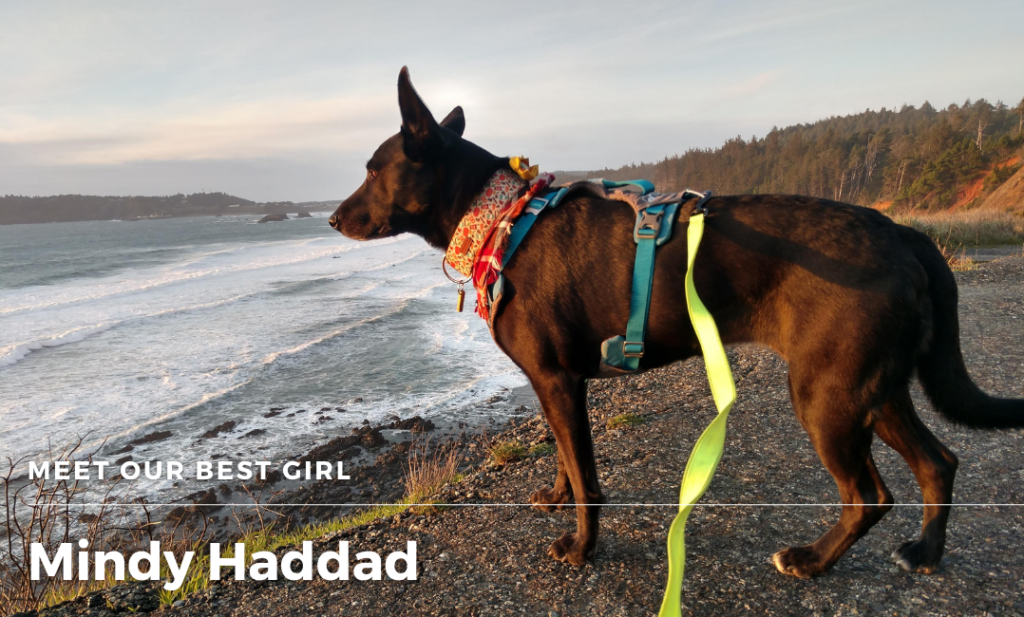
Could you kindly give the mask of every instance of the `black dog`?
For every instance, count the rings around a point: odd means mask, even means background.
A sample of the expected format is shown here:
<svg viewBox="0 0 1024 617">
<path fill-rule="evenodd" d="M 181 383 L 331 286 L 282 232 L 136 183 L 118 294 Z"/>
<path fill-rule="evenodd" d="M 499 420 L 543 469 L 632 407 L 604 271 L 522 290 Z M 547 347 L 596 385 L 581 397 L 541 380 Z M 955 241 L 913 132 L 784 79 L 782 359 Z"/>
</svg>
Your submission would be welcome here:
<svg viewBox="0 0 1024 617">
<path fill-rule="evenodd" d="M 694 277 L 698 293 L 714 317 L 725 343 L 756 342 L 770 347 L 788 361 L 791 402 L 822 460 L 835 479 L 844 505 L 838 523 L 814 544 L 779 551 L 773 559 L 780 572 L 806 578 L 825 572 L 892 507 L 893 500 L 872 460 L 870 445 L 874 433 L 906 459 L 921 486 L 925 505 L 922 537 L 902 545 L 893 556 L 908 571 L 933 572 L 942 555 L 957 458 L 931 434 L 916 414 L 907 388 L 915 369 L 933 405 L 950 420 L 977 428 L 1024 427 L 1024 400 L 995 399 L 980 391 L 966 372 L 959 345 L 956 282 L 941 253 L 929 238 L 870 209 L 800 196 L 760 195 L 712 197 Z M 570 199 L 542 216 L 505 269 L 505 300 L 495 318 L 495 341 L 528 376 L 557 440 L 558 472 L 553 488 L 535 492 L 530 501 L 545 509 L 576 501 L 578 526 L 552 544 L 548 554 L 561 561 L 581 566 L 596 549 L 600 493 L 586 406 L 586 382 L 599 371 L 601 341 L 623 332 L 627 323 L 634 254 L 634 211 L 620 203 L 585 196 Z M 365 241 L 411 231 L 444 250 L 469 204 L 493 173 L 509 162 L 461 138 L 466 122 L 458 106 L 438 125 L 412 86 L 405 68 L 398 79 L 401 132 L 385 141 L 369 159 L 365 182 L 336 210 L 329 223 L 348 237 Z M 700 353 L 685 306 L 686 232 L 680 228 L 658 253 L 643 369 L 659 367 Z"/>
</svg>

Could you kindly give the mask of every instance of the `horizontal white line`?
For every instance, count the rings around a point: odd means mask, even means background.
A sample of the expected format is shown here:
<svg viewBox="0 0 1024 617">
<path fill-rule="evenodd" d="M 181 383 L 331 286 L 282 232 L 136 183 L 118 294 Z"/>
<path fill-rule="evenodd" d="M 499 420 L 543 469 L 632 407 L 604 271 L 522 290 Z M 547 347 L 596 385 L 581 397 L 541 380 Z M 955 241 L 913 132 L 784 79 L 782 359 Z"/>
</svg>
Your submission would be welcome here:
<svg viewBox="0 0 1024 617">
<path fill-rule="evenodd" d="M 146 508 L 170 506 L 217 508 L 226 507 L 261 507 L 265 508 L 278 507 L 386 507 L 397 506 L 420 507 L 535 507 L 539 504 L 523 503 L 344 503 L 287 503 L 239 504 L 148 503 L 144 504 L 132 503 L 121 504 L 117 503 L 93 504 L 27 504 L 31 507 L 43 508 L 48 507 L 64 508 L 69 507 L 113 507 Z M 807 503 L 695 503 L 690 505 L 697 507 L 837 507 L 843 506 L 860 507 L 871 507 L 879 504 Z M 891 507 L 919 507 L 934 506 L 965 507 L 1024 507 L 1024 503 L 894 503 Z M 596 505 L 600 507 L 670 507 L 679 508 L 681 504 L 671 503 L 605 503 Z M 562 504 L 566 508 L 573 507 L 577 504 Z"/>
</svg>

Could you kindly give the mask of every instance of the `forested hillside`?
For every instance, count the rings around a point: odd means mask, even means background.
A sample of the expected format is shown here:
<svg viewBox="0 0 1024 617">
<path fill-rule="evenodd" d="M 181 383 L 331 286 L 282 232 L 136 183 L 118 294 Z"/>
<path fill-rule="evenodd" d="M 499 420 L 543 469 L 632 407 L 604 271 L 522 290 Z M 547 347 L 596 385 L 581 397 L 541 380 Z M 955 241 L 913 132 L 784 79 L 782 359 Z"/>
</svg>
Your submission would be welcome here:
<svg viewBox="0 0 1024 617">
<path fill-rule="evenodd" d="M 0 197 L 0 224 L 34 223 L 116 219 L 125 220 L 234 213 L 260 211 L 259 205 L 249 200 L 218 192 L 186 195 L 182 194 L 156 197 L 132 196 L 128 197 L 106 196 L 64 195 L 45 197 L 26 197 L 10 195 Z"/>
<path fill-rule="evenodd" d="M 653 180 L 660 190 L 710 189 L 720 194 L 782 193 L 811 195 L 863 205 L 895 206 L 896 210 L 924 209 L 933 210 L 975 206 L 1020 168 L 1024 139 L 1024 99 L 1013 108 L 980 100 L 937 110 L 927 102 L 917 108 L 905 104 L 899 111 L 883 109 L 772 130 L 765 137 L 746 140 L 738 136 L 716 149 L 693 149 L 654 163 L 588 172 L 585 176 L 624 179 L 643 177 Z"/>
</svg>

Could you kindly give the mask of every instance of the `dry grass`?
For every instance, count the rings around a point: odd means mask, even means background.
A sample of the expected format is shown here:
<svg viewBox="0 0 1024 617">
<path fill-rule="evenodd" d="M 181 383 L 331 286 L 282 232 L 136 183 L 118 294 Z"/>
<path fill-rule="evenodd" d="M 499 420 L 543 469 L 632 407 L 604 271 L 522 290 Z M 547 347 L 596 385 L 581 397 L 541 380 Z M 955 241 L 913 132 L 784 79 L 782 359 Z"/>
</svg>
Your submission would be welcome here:
<svg viewBox="0 0 1024 617">
<path fill-rule="evenodd" d="M 927 234 L 942 247 L 953 247 L 957 248 L 985 246 L 993 246 L 1024 243 L 1024 216 L 1008 212 L 997 212 L 977 210 L 929 214 L 908 213 L 893 215 L 894 222 L 914 228 Z"/>
<path fill-rule="evenodd" d="M 104 505 L 87 508 L 76 506 L 76 496 L 84 490 L 79 480 L 29 479 L 26 474 L 17 471 L 25 461 L 8 458 L 6 471 L 0 477 L 4 499 L 0 531 L 5 550 L 0 552 L 0 615 L 39 609 L 73 599 L 81 595 L 117 584 L 112 578 L 99 581 L 66 581 L 61 578 L 42 577 L 39 581 L 31 580 L 30 544 L 40 543 L 48 554 L 53 554 L 60 544 L 86 540 L 90 551 L 122 551 L 153 540 L 152 529 L 158 524 L 150 520 L 150 511 L 147 507 L 119 508 L 116 501 L 130 483 L 110 481 L 97 501 Z M 91 456 L 82 452 L 84 435 L 59 450 L 50 452 L 48 458 L 51 463 L 67 461 L 73 469 L 76 461 L 92 462 Z"/>
<path fill-rule="evenodd" d="M 251 562 L 251 556 L 258 551 L 273 551 L 279 548 L 297 545 L 308 540 L 315 540 L 329 534 L 397 515 L 411 508 L 416 504 L 432 503 L 432 496 L 446 484 L 459 482 L 462 477 L 457 468 L 462 454 L 459 444 L 452 442 L 431 448 L 428 440 L 415 443 L 410 449 L 405 480 L 406 495 L 400 504 L 373 505 L 351 515 L 314 523 L 280 533 L 260 517 L 258 527 L 248 528 L 242 538 L 236 541 L 245 543 L 247 564 Z M 184 585 L 178 590 L 171 592 L 160 591 L 161 604 L 168 605 L 192 593 L 206 589 L 210 585 L 208 555 L 198 553 L 190 568 Z M 419 511 L 424 514 L 432 514 L 436 509 L 428 506 Z M 233 555 L 233 542 L 225 551 L 225 556 Z"/>
<path fill-rule="evenodd" d="M 431 449 L 428 439 L 413 444 L 409 451 L 404 484 L 407 501 L 415 502 L 421 498 L 428 498 L 444 485 L 455 480 L 458 476 L 458 466 L 462 451 L 456 442 L 450 442 Z"/>
<path fill-rule="evenodd" d="M 177 517 L 172 526 L 167 520 L 153 520 L 153 512 L 140 501 L 127 499 L 133 484 L 121 480 L 109 481 L 99 496 L 94 485 L 89 501 L 104 504 L 99 506 L 82 507 L 81 500 L 84 489 L 79 481 L 28 478 L 20 469 L 25 461 L 8 459 L 6 471 L 0 477 L 0 488 L 4 495 L 4 504 L 0 514 L 0 541 L 6 550 L 0 550 L 0 615 L 43 609 L 121 583 L 111 576 L 99 581 L 82 581 L 44 576 L 38 581 L 31 580 L 30 544 L 39 542 L 51 556 L 60 544 L 87 540 L 91 560 L 96 551 L 117 551 L 124 554 L 146 547 L 154 540 L 161 543 L 161 551 L 170 551 L 180 560 L 186 551 L 194 551 L 199 557 L 190 568 L 186 584 L 174 592 L 160 590 L 159 599 L 166 604 L 209 585 L 205 553 L 210 520 L 201 506 L 190 507 L 188 516 Z M 68 462 L 73 469 L 75 461 L 91 462 L 91 455 L 82 454 L 84 435 L 60 450 L 49 454 L 50 468 L 56 462 Z M 235 518 L 245 538 L 257 538 L 257 530 L 269 529 L 263 518 L 263 506 L 257 506 L 255 516 Z M 160 561 L 161 577 L 167 578 L 166 562 Z M 261 497 L 250 495 L 257 504 Z M 89 571 L 94 572 L 94 564 L 90 562 Z"/>
<path fill-rule="evenodd" d="M 30 480 L 14 472 L 22 462 L 8 459 L 8 470 L 0 479 L 5 502 L 0 521 L 0 541 L 7 549 L 0 552 L 0 615 L 41 609 L 119 584 L 112 577 L 102 581 L 65 581 L 58 577 L 32 581 L 30 576 L 29 545 L 34 542 L 41 542 L 51 555 L 60 543 L 88 539 L 90 551 L 99 550 L 129 552 L 155 539 L 161 542 L 161 550 L 173 551 L 179 560 L 186 550 L 196 554 L 186 575 L 185 583 L 175 591 L 159 590 L 160 603 L 166 605 L 209 587 L 208 520 L 201 507 L 194 508 L 202 522 L 179 523 L 172 529 L 163 529 L 157 537 L 154 531 L 162 522 L 151 522 L 148 508 L 119 508 L 112 482 L 103 500 L 104 506 L 85 512 L 74 506 L 75 497 L 83 488 L 76 481 Z M 427 440 L 413 445 L 410 449 L 405 480 L 406 496 L 400 504 L 370 506 L 351 515 L 280 532 L 263 515 L 264 511 L 273 512 L 263 504 L 260 495 L 250 495 L 256 505 L 256 514 L 243 517 L 235 517 L 248 556 L 258 551 L 273 550 L 398 514 L 418 503 L 431 503 L 432 496 L 444 485 L 462 480 L 457 467 L 463 453 L 455 441 L 431 448 Z M 80 454 L 82 438 L 49 457 L 54 461 L 92 460 Z M 234 542 L 225 549 L 225 556 L 232 556 Z M 162 575 L 166 565 L 161 561 Z"/>
</svg>

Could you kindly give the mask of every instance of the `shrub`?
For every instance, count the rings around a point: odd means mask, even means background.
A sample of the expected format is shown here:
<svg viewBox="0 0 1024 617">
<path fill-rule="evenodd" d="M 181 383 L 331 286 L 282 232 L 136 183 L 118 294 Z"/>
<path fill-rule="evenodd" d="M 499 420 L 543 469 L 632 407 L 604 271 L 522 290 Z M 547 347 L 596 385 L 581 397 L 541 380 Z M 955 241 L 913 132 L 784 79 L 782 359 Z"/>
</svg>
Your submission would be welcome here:
<svg viewBox="0 0 1024 617">
<path fill-rule="evenodd" d="M 508 463 L 524 458 L 527 454 L 527 448 L 517 441 L 505 441 L 496 443 L 490 446 L 488 453 L 491 465 L 496 466 L 502 466 Z"/>
<path fill-rule="evenodd" d="M 556 453 L 555 446 L 546 442 L 536 444 L 530 448 L 528 454 L 532 457 L 541 457 Z"/>
<path fill-rule="evenodd" d="M 627 413 L 620 414 L 609 419 L 606 424 L 607 428 L 611 429 L 615 429 L 631 427 L 643 424 L 645 420 L 642 416 L 632 413 L 627 412 Z"/>
</svg>

